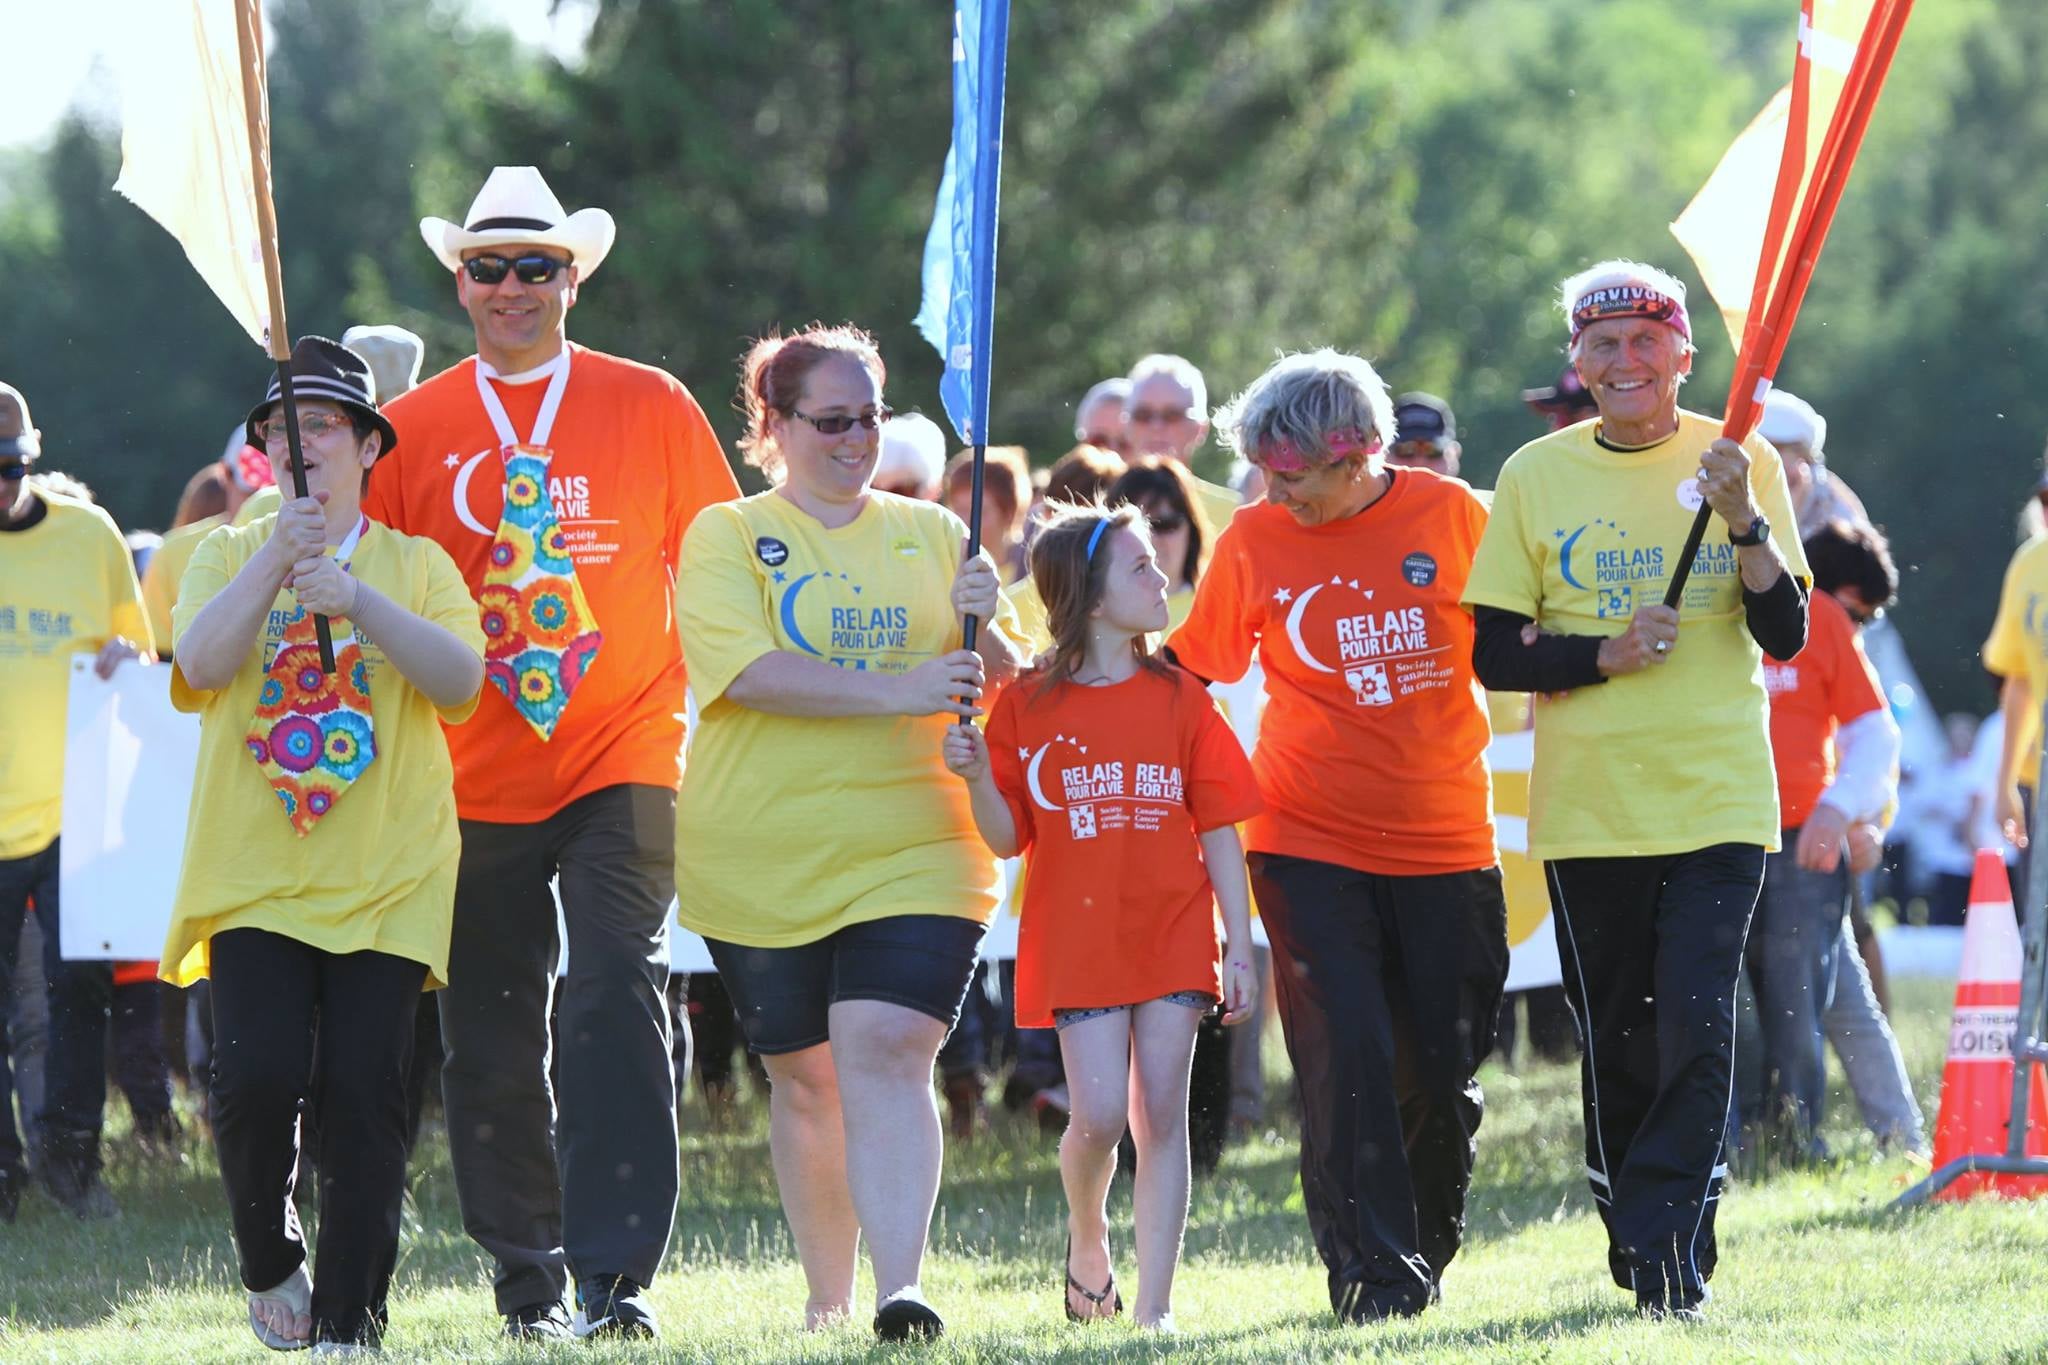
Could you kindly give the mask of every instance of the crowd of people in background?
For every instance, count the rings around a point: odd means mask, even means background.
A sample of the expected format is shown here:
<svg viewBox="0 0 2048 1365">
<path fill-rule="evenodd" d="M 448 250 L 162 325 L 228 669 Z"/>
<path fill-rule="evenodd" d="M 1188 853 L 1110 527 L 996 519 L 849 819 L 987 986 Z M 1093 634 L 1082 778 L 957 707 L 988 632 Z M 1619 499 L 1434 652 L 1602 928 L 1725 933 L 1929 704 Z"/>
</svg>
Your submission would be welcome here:
<svg viewBox="0 0 2048 1365">
<path fill-rule="evenodd" d="M 565 211 L 532 168 L 498 167 L 463 218 L 420 224 L 475 332 L 475 353 L 424 380 L 420 338 L 388 324 L 300 342 L 291 361 L 307 492 L 298 493 L 278 381 L 186 485 L 166 531 L 124 536 L 83 485 L 48 466 L 26 396 L 0 384 L 0 674 L 12 696 L 0 766 L 0 1220 L 13 1221 L 30 1180 L 80 1219 L 118 1216 L 102 1171 L 110 1075 L 145 1155 L 179 1148 L 178 1086 L 218 1149 L 253 1332 L 269 1346 L 373 1347 L 385 1333 L 408 1155 L 438 1098 L 465 1229 L 493 1262 L 495 1306 L 510 1337 L 645 1336 L 678 1202 L 678 1101 L 693 1075 L 715 1124 L 730 1123 L 750 1071 L 766 1090 L 772 1160 L 817 1328 L 850 1315 L 864 1242 L 885 1340 L 944 1331 L 919 1282 L 946 1141 L 972 1141 L 1000 1102 L 1056 1134 L 1068 1207 L 1063 1312 L 1079 1321 L 1123 1312 L 1106 1197 L 1119 1162 L 1135 1166 L 1136 1320 L 1166 1330 L 1190 1186 L 1264 1123 L 1268 1020 L 1292 1064 L 1305 1212 L 1337 1315 L 1360 1323 L 1427 1311 L 1460 1244 L 1490 1060 L 1579 1060 L 1588 1176 L 1614 1279 L 1650 1316 L 1698 1317 L 1715 1263 L 1714 1209 L 1732 1165 L 1818 1162 L 1830 1046 L 1879 1142 L 1921 1152 L 1926 1128 L 1891 1030 L 1873 906 L 1911 923 L 1960 925 L 1975 848 L 2023 857 L 2048 662 L 2034 605 L 2048 586 L 2045 476 L 1985 654 L 1999 709 L 1929 723 L 1886 613 L 1900 585 L 1884 536 L 1828 461 L 1826 419 L 1783 391 L 1743 443 L 1678 403 L 1696 349 L 1682 284 L 1650 266 L 1607 261 L 1562 286 L 1569 364 L 1523 398 L 1542 428 L 1484 491 L 1468 485 L 1454 407 L 1336 349 L 1286 356 L 1220 408 L 1188 358 L 1151 353 L 1077 398 L 1073 447 L 1051 460 L 989 447 L 976 509 L 973 458 L 923 414 L 890 412 L 883 356 L 857 326 L 766 334 L 741 364 L 742 454 L 770 487 L 746 498 L 694 396 L 665 371 L 568 342 L 566 316 L 613 246 L 609 214 Z M 58 879 L 67 660 L 83 651 L 103 679 L 132 659 L 169 660 L 173 705 L 200 715 L 201 755 L 169 941 L 156 964 L 65 956 Z M 1544 864 L 1564 983 L 1507 995 L 1509 944 L 1486 753 L 1501 720 L 1536 730 L 1528 852 Z M 1660 602 L 1695 508 L 1718 517 L 1675 609 Z M 671 976 L 670 903 L 717 971 Z M 982 937 L 995 914 L 1021 915 L 1015 960 L 987 960 Z M 319 1246 L 306 1248 L 293 1205 L 301 1178 L 317 1182 Z"/>
</svg>

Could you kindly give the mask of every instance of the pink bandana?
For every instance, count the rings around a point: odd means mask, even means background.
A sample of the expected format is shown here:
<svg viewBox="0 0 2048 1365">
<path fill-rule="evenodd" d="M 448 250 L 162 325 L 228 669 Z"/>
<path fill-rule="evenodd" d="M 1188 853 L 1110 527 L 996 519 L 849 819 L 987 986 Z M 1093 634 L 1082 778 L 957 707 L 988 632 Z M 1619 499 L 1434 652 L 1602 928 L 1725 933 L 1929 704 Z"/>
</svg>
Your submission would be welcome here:
<svg viewBox="0 0 2048 1365">
<path fill-rule="evenodd" d="M 1622 284 L 1592 290 L 1583 296 L 1572 309 L 1570 319 L 1570 336 L 1574 340 L 1593 322 L 1624 318 L 1643 318 L 1664 323 L 1670 326 L 1689 342 L 1692 338 L 1689 320 L 1684 304 L 1672 296 L 1644 285 Z"/>
<path fill-rule="evenodd" d="M 273 471 L 266 453 L 257 447 L 245 444 L 238 454 L 228 461 L 230 475 L 241 489 L 248 492 L 253 492 L 272 485 L 275 481 Z"/>
<path fill-rule="evenodd" d="M 1373 455 L 1380 451 L 1381 443 L 1376 435 L 1369 435 L 1353 428 L 1326 433 L 1322 440 L 1323 451 L 1318 452 L 1312 448 L 1305 450 L 1294 442 L 1283 438 L 1260 443 L 1252 457 L 1253 462 L 1270 470 L 1283 473 L 1298 473 L 1313 467 L 1334 464 L 1353 454 Z"/>
</svg>

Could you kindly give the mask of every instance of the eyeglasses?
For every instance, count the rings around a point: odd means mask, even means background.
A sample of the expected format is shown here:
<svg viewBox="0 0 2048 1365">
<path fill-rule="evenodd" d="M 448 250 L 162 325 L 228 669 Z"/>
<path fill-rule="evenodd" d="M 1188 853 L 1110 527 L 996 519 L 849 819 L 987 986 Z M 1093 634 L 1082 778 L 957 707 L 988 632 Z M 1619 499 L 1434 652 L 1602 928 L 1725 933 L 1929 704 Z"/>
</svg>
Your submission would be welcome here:
<svg viewBox="0 0 2048 1365">
<path fill-rule="evenodd" d="M 1128 420 L 1135 424 L 1165 424 L 1192 418 L 1192 411 L 1187 408 L 1172 409 L 1143 407 L 1130 409 Z"/>
<path fill-rule="evenodd" d="M 1870 609 L 1850 606 L 1846 603 L 1842 603 L 1845 611 L 1856 626 L 1863 627 L 1884 616 L 1884 607 Z"/>
<path fill-rule="evenodd" d="M 1444 450 L 1437 442 L 1429 440 L 1409 440 L 1395 443 L 1388 454 L 1398 462 L 1421 461 L 1435 462 L 1444 459 Z"/>
<path fill-rule="evenodd" d="M 29 473 L 31 467 L 28 462 L 19 460 L 12 460 L 5 463 L 0 463 L 0 480 L 13 481 L 19 481 L 25 479 Z"/>
<path fill-rule="evenodd" d="M 338 430 L 353 431 L 354 421 L 344 414 L 307 413 L 300 415 L 298 424 L 303 438 L 318 440 Z M 278 415 L 258 421 L 255 432 L 267 447 L 287 443 L 287 423 L 284 416 Z"/>
<path fill-rule="evenodd" d="M 1183 530 L 1188 524 L 1187 517 L 1175 512 L 1169 512 L 1148 517 L 1149 528 L 1155 534 L 1167 534 Z"/>
<path fill-rule="evenodd" d="M 814 417 L 792 409 L 790 415 L 799 418 L 813 427 L 821 434 L 830 436 L 845 434 L 857 424 L 869 431 L 876 430 L 880 424 L 893 416 L 893 411 L 885 406 L 856 416 L 836 414 Z"/>
<path fill-rule="evenodd" d="M 491 254 L 480 255 L 463 261 L 463 268 L 473 282 L 488 286 L 500 284 L 508 273 L 514 273 L 523 284 L 536 285 L 548 283 L 571 263 L 542 253 L 531 253 L 512 258 Z"/>
</svg>

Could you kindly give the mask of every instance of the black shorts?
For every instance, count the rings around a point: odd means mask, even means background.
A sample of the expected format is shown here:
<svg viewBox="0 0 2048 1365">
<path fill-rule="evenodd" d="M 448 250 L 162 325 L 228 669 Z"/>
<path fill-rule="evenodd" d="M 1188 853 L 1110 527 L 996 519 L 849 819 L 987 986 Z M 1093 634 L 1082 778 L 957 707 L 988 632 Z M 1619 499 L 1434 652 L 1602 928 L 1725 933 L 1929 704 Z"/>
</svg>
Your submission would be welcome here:
<svg viewBox="0 0 2048 1365">
<path fill-rule="evenodd" d="M 874 1000 L 899 1005 L 954 1026 L 975 969 L 985 926 L 977 921 L 952 916 L 917 914 L 854 924 L 811 943 L 786 947 L 753 947 L 707 938 L 709 953 L 737 1010 L 750 1050 L 759 1055 L 788 1054 L 829 1041 L 828 1012 L 831 1004 L 846 1000 Z"/>
</svg>

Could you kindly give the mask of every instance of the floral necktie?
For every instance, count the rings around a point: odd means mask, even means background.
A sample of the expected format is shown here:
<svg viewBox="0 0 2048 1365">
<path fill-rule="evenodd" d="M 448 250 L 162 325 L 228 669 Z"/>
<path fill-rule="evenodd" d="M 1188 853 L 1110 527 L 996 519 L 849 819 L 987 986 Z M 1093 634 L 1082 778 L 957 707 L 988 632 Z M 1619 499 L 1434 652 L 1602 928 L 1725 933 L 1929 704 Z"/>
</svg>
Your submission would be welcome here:
<svg viewBox="0 0 2048 1365">
<path fill-rule="evenodd" d="M 283 640 L 265 674 L 246 746 L 271 785 L 299 837 L 305 837 L 376 758 L 367 665 L 353 633 L 336 640 L 336 669 L 331 676 L 322 670 L 312 614 L 297 606 L 287 618 Z M 367 525 L 363 522 L 336 553 L 345 562 Z"/>
<path fill-rule="evenodd" d="M 568 381 L 571 353 L 565 350 L 555 363 L 529 440 L 521 442 L 490 381 L 496 373 L 480 359 L 476 362 L 476 381 L 483 406 L 500 438 L 505 478 L 502 517 L 489 552 L 479 600 L 487 677 L 546 743 L 551 737 L 569 700 L 595 659 L 603 639 L 578 579 L 549 491 L 549 471 L 554 452 L 546 445 Z"/>
</svg>

